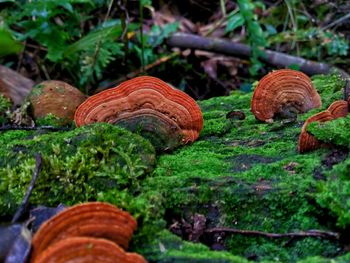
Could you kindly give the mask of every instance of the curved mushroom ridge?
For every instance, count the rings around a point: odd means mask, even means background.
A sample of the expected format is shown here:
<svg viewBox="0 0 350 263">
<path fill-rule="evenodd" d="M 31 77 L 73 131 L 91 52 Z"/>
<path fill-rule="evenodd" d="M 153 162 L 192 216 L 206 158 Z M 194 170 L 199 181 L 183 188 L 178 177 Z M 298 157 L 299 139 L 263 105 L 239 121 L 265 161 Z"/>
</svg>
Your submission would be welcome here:
<svg viewBox="0 0 350 263">
<path fill-rule="evenodd" d="M 81 262 L 112 263 L 117 262 L 136 263 L 138 262 L 143 263 L 147 262 L 141 255 L 134 253 L 130 253 L 126 252 L 120 247 L 114 243 L 104 239 L 81 237 L 74 237 L 63 240 L 51 246 L 42 253 L 41 253 L 37 259 L 31 261 L 31 263 L 52 263 Z"/>
<path fill-rule="evenodd" d="M 136 220 L 127 212 L 107 203 L 97 202 L 91 202 L 73 206 L 61 212 L 43 223 L 32 239 L 32 247 L 31 260 L 35 261 L 35 260 L 45 249 L 60 241 L 72 237 L 83 236 L 104 238 L 114 242 L 126 249 L 134 231 L 137 226 Z"/>
<path fill-rule="evenodd" d="M 182 91 L 174 89 L 169 85 L 156 77 L 142 76 L 126 81 L 114 88 L 103 91 L 89 98 L 79 106 L 75 114 L 75 122 L 78 127 L 95 122 L 104 122 L 117 123 L 119 118 L 125 113 L 133 114 L 142 109 L 147 109 L 159 112 L 160 114 L 153 114 L 165 119 L 169 119 L 174 121 L 181 129 L 183 133 L 183 144 L 196 140 L 203 126 L 203 119 L 201 111 L 199 107 L 191 97 Z"/>
<path fill-rule="evenodd" d="M 343 100 L 339 100 L 334 102 L 326 109 L 333 115 L 334 119 L 342 117 L 344 117 L 348 114 L 349 110 L 349 106 L 347 101 Z"/>
<path fill-rule="evenodd" d="M 256 117 L 258 119 L 262 121 L 271 121 L 276 115 L 280 115 L 282 117 L 291 117 L 298 113 L 303 113 L 313 108 L 317 108 L 321 107 L 321 99 L 308 76 L 301 72 L 288 69 L 282 69 L 271 72 L 263 77 L 260 81 L 254 92 L 251 103 L 251 110 Z"/>
<path fill-rule="evenodd" d="M 314 136 L 307 132 L 307 127 L 311 122 L 315 122 L 315 121 L 319 122 L 323 122 L 328 121 L 333 119 L 333 117 L 331 113 L 327 111 L 323 111 L 316 114 L 307 119 L 304 123 L 302 127 L 301 133 L 299 137 L 298 144 L 298 152 L 301 153 L 314 150 L 320 147 L 320 143 Z"/>
<path fill-rule="evenodd" d="M 324 122 L 336 119 L 341 117 L 345 117 L 348 113 L 348 101 L 339 100 L 334 102 L 324 111 L 318 113 L 308 118 L 305 122 L 302 127 L 301 133 L 299 137 L 298 144 L 298 152 L 303 153 L 309 151 L 314 150 L 319 148 L 321 144 L 314 136 L 307 132 L 307 126 L 312 122 Z"/>
<path fill-rule="evenodd" d="M 148 109 L 141 109 L 134 112 L 124 112 L 119 115 L 117 120 L 114 122 L 111 120 L 113 124 L 116 124 L 133 132 L 138 132 L 145 138 L 150 140 L 157 150 L 162 151 L 171 150 L 183 143 L 184 136 L 183 132 L 176 122 L 169 118 L 164 118 L 160 112 L 154 110 Z"/>
</svg>

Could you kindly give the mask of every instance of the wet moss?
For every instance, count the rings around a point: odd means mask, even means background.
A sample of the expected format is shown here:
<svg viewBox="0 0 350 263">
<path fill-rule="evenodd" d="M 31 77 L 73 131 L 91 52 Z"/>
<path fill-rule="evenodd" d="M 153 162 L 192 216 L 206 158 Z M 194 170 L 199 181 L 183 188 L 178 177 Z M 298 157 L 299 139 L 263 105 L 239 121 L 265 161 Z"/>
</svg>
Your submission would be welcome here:
<svg viewBox="0 0 350 263">
<path fill-rule="evenodd" d="M 8 117 L 9 111 L 12 105 L 9 99 L 4 96 L 5 95 L 0 94 L 0 125 L 3 125 L 7 123 L 8 121 L 9 115 Z"/>
<path fill-rule="evenodd" d="M 206 224 L 211 225 L 279 233 L 293 232 L 311 229 L 327 229 L 336 227 L 334 221 L 325 223 L 321 220 L 323 211 L 315 200 L 318 190 L 314 172 L 316 168 L 322 169 L 321 160 L 327 155 L 327 148 L 302 155 L 297 154 L 297 143 L 303 121 L 309 116 L 320 109 L 298 116 L 298 120 L 286 122 L 282 120 L 269 124 L 257 121 L 250 111 L 250 103 L 251 93 L 234 92 L 228 97 L 212 99 L 200 102 L 204 115 L 204 129 L 199 140 L 190 146 L 183 147 L 170 154 L 165 154 L 159 157 L 158 164 L 152 176 L 143 181 L 143 190 L 159 188 L 158 194 L 163 197 L 163 206 L 166 210 L 168 219 L 185 218 L 188 214 L 201 213 L 209 218 L 209 207 L 214 205 L 219 211 L 218 216 L 209 220 Z M 308 238 L 290 241 L 285 239 L 273 240 L 259 237 L 232 235 L 225 238 L 225 247 L 232 254 L 261 261 L 282 262 L 295 262 L 301 259 L 314 256 L 335 257 L 341 249 L 341 244 L 336 241 Z M 320 76 L 313 81 L 324 98 L 324 103 L 328 105 L 337 96 L 341 96 L 341 84 L 335 87 L 330 84 L 328 77 Z M 224 117 L 231 110 L 240 110 L 246 114 L 246 120 L 228 120 Z"/>
<path fill-rule="evenodd" d="M 309 124 L 307 130 L 309 132 L 315 136 L 318 140 L 329 143 L 341 146 L 350 147 L 350 115 L 343 118 L 339 118 L 334 120 L 321 123 L 315 122 Z"/>
<path fill-rule="evenodd" d="M 64 133 L 54 133 L 38 135 L 33 133 L 5 133 L 0 142 L 11 140 L 0 154 L 0 196 L 0 208 L 8 214 L 10 210 L 5 204 L 18 204 L 30 179 L 35 160 L 28 157 L 39 151 L 43 153 L 45 170 L 51 171 L 43 176 L 31 200 L 32 204 L 64 202 L 69 204 L 92 199 L 109 202 L 129 211 L 137 218 L 139 227 L 132 240 L 132 250 L 141 253 L 151 262 L 248 262 L 252 260 L 262 262 L 308 262 L 313 263 L 334 262 L 347 262 L 349 255 L 339 256 L 344 252 L 340 241 L 317 238 L 281 239 L 270 239 L 263 237 L 239 235 L 220 235 L 221 248 L 226 251 L 210 251 L 210 238 L 201 237 L 200 241 L 207 245 L 187 242 L 166 230 L 176 221 L 187 220 L 196 213 L 206 216 L 206 228 L 223 227 L 279 233 L 296 232 L 312 229 L 340 231 L 347 223 L 345 198 L 350 195 L 347 190 L 349 160 L 342 162 L 332 168 L 324 167 L 322 161 L 329 152 L 327 148 L 301 155 L 297 151 L 297 143 L 303 121 L 320 109 L 299 115 L 296 121 L 278 120 L 271 124 L 259 122 L 250 111 L 251 93 L 234 92 L 229 96 L 198 102 L 204 114 L 204 128 L 197 142 L 158 156 L 157 165 L 153 171 L 154 151 L 148 142 L 119 128 L 101 124 Z M 313 80 L 322 97 L 325 107 L 342 94 L 340 80 L 336 77 L 316 76 Z M 226 114 L 234 110 L 242 111 L 247 117 L 243 120 L 226 120 Z M 326 175 L 326 181 L 320 181 L 315 174 L 316 170 Z M 336 195 L 338 184 L 344 184 L 340 195 Z M 335 217 L 323 218 L 327 210 Z M 14 168 L 19 162 L 20 170 Z M 76 185 L 70 186 L 75 179 Z"/>
<path fill-rule="evenodd" d="M 195 244 L 188 242 L 183 241 L 178 237 L 165 230 L 163 230 L 155 236 L 153 242 L 144 245 L 140 252 L 145 255 L 148 260 L 152 262 L 167 263 L 173 262 L 182 263 L 188 262 L 205 263 L 248 263 L 249 261 L 245 259 L 231 254 L 227 252 L 222 251 L 218 252 L 214 251 L 210 251 L 206 246 L 199 244 Z"/>
<path fill-rule="evenodd" d="M 51 113 L 50 113 L 46 116 L 41 118 L 37 118 L 34 123 L 38 126 L 48 126 L 57 127 L 61 127 L 65 126 L 72 127 L 74 126 L 74 123 L 70 120 L 64 118 L 60 118 Z"/>
<path fill-rule="evenodd" d="M 97 124 L 66 132 L 55 132 L 48 134 L 38 134 L 27 137 L 25 132 L 10 131 L 1 136 L 2 140 L 13 137 L 13 133 L 19 134 L 21 139 L 13 140 L 1 145 L 0 158 L 1 162 L 0 175 L 0 194 L 4 197 L 0 201 L 0 216 L 12 214 L 21 201 L 26 191 L 31 178 L 35 163 L 34 157 L 35 153 L 41 153 L 43 160 L 43 167 L 30 200 L 31 204 L 42 204 L 52 206 L 62 203 L 69 205 L 90 200 L 96 200 L 99 192 L 114 188 L 119 190 L 128 189 L 132 192 L 139 191 L 139 183 L 153 168 L 155 157 L 154 148 L 146 140 L 123 129 L 107 124 Z"/>
<path fill-rule="evenodd" d="M 340 74 L 334 73 L 335 74 L 325 75 L 316 75 L 312 77 L 312 81 L 314 85 L 319 93 L 321 97 L 322 103 L 322 108 L 325 109 L 333 102 L 337 100 L 341 100 L 344 99 L 344 91 L 345 83 L 346 81 L 342 78 Z"/>
<path fill-rule="evenodd" d="M 337 224 L 339 227 L 346 228 L 350 226 L 350 180 L 349 176 L 350 168 L 350 158 L 348 158 L 343 162 L 336 165 L 330 170 L 325 173 L 327 180 L 318 182 L 317 187 L 318 191 L 316 196 L 316 200 L 320 206 L 329 210 L 337 219 Z"/>
</svg>

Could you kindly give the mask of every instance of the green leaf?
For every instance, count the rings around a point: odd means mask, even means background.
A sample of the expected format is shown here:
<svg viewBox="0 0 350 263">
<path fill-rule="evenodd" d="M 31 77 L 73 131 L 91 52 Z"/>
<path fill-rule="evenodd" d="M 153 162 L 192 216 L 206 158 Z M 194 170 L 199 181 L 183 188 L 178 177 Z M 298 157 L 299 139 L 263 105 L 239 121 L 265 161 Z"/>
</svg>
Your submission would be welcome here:
<svg viewBox="0 0 350 263">
<path fill-rule="evenodd" d="M 150 0 L 140 0 L 140 4 L 142 7 L 147 6 L 151 6 L 152 5 L 152 1 Z"/>
<path fill-rule="evenodd" d="M 243 25 L 245 21 L 243 17 L 240 13 L 238 13 L 229 18 L 225 31 L 225 33 L 231 32 L 237 28 Z"/>
<path fill-rule="evenodd" d="M 68 46 L 64 52 L 64 56 L 67 57 L 79 51 L 88 49 L 94 46 L 100 41 L 104 39 L 108 39 L 112 40 L 117 38 L 121 35 L 122 31 L 121 27 L 118 25 L 119 26 L 114 26 L 103 28 L 97 31 L 90 32 L 90 33 L 74 43 Z"/>
<path fill-rule="evenodd" d="M 161 27 L 156 25 L 152 26 L 151 31 L 148 35 L 148 39 L 149 45 L 151 45 L 153 47 L 159 46 L 164 40 L 166 38 L 173 33 L 174 33 L 177 31 L 179 24 L 179 22 L 174 22 L 176 23 L 172 23 L 166 24 Z"/>
<path fill-rule="evenodd" d="M 14 39 L 12 35 L 8 30 L 4 29 L 0 29 L 0 57 L 12 54 L 16 54 L 20 52 L 22 49 L 22 44 Z"/>
</svg>

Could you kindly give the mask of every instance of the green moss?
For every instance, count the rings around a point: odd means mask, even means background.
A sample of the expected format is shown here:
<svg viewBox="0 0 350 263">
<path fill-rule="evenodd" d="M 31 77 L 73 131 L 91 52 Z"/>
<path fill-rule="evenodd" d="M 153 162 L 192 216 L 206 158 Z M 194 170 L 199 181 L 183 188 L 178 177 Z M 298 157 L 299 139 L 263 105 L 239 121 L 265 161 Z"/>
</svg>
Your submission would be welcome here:
<svg viewBox="0 0 350 263">
<path fill-rule="evenodd" d="M 243 258 L 236 256 L 230 254 L 230 253 L 221 251 L 221 252 L 210 251 L 206 246 L 183 241 L 179 238 L 165 230 L 154 236 L 153 242 L 146 244 L 144 243 L 142 247 L 138 251 L 144 255 L 149 261 L 163 263 L 173 262 L 182 263 L 188 262 L 199 263 L 248 263 L 249 261 Z"/>
<path fill-rule="evenodd" d="M 64 118 L 60 118 L 51 113 L 50 113 L 46 116 L 41 118 L 37 118 L 35 121 L 36 125 L 39 126 L 49 126 L 56 127 L 69 126 L 73 126 L 73 122 L 70 121 Z"/>
<path fill-rule="evenodd" d="M 349 178 L 350 166 L 350 157 L 343 162 L 339 164 L 334 166 L 331 170 L 326 172 L 326 180 L 318 183 L 318 192 L 316 198 L 317 202 L 323 207 L 329 209 L 334 216 L 336 216 L 338 226 L 345 228 L 350 226 L 350 182 Z"/>
<path fill-rule="evenodd" d="M 321 223 L 322 211 L 315 203 L 317 181 L 314 177 L 314 171 L 319 168 L 327 150 L 320 150 L 302 155 L 297 154 L 297 143 L 303 120 L 307 119 L 309 113 L 299 116 L 296 122 L 275 121 L 272 125 L 257 121 L 250 111 L 250 102 L 251 94 L 234 93 L 230 97 L 210 99 L 199 103 L 204 112 L 205 126 L 199 140 L 190 146 L 184 147 L 170 154 L 160 156 L 154 174 L 143 182 L 143 190 L 159 189 L 159 193 L 163 198 L 163 206 L 169 213 L 178 218 L 184 218 L 192 213 L 201 213 L 210 218 L 209 225 L 221 225 L 235 228 L 278 233 L 294 232 L 310 229 L 326 229 L 330 226 Z M 273 240 L 262 238 L 233 235 L 226 238 L 225 246 L 231 254 L 246 257 L 256 257 L 258 261 L 285 262 L 295 262 L 302 258 L 314 256 L 334 257 L 341 246 L 338 242 L 311 238 L 302 239 L 291 242 L 285 239 Z M 230 110 L 241 110 L 247 115 L 244 121 L 228 121 L 225 116 Z M 326 94 L 331 86 L 321 84 L 323 77 L 316 83 Z M 216 218 L 211 218 L 209 209 L 214 206 L 217 211 Z"/>
<path fill-rule="evenodd" d="M 296 232 L 312 229 L 341 231 L 338 226 L 347 226 L 347 216 L 348 176 L 350 164 L 348 160 L 331 168 L 325 167 L 322 161 L 329 152 L 327 148 L 301 155 L 297 151 L 297 143 L 303 121 L 309 116 L 321 110 L 317 109 L 297 117 L 295 122 L 280 120 L 270 124 L 257 121 L 250 110 L 251 93 L 234 92 L 229 96 L 198 102 L 204 114 L 204 128 L 198 141 L 159 156 L 153 171 L 154 150 L 146 141 L 119 128 L 102 124 L 63 133 L 54 133 L 38 135 L 32 132 L 5 133 L 0 139 L 4 146 L 0 153 L 0 208 L 8 214 L 11 210 L 4 204 L 10 204 L 12 209 L 18 204 L 26 189 L 34 166 L 33 153 L 40 151 L 44 157 L 44 171 L 31 200 L 32 204 L 55 204 L 59 202 L 73 203 L 88 200 L 107 201 L 129 211 L 137 218 L 139 227 L 133 238 L 131 249 L 143 254 L 149 262 L 248 262 L 247 258 L 262 262 L 304 262 L 317 263 L 330 262 L 328 258 L 340 263 L 343 246 L 337 241 L 320 238 L 276 239 L 235 234 L 222 236 L 222 244 L 227 251 L 211 251 L 207 246 L 187 242 L 165 230 L 177 220 L 190 222 L 192 216 L 197 212 L 207 218 L 206 227 L 223 227 L 279 233 Z M 332 84 L 329 77 L 317 76 L 313 80 L 320 92 L 326 108 L 342 92 L 338 79 Z M 243 120 L 228 120 L 225 115 L 232 110 L 241 110 L 247 117 Z M 316 171 L 327 177 L 322 183 L 317 177 Z M 325 212 L 330 211 L 334 217 L 323 218 Z"/>
<path fill-rule="evenodd" d="M 11 105 L 11 104 L 10 100 L 5 97 L 4 95 L 0 94 L 0 125 L 1 125 L 5 124 L 8 120 L 8 113 L 10 109 Z"/>
<path fill-rule="evenodd" d="M 308 126 L 307 131 L 314 135 L 318 140 L 329 143 L 335 144 L 341 146 L 349 147 L 350 143 L 350 114 L 348 116 L 334 120 L 321 123 L 317 122 L 310 123 Z"/>
<path fill-rule="evenodd" d="M 316 75 L 312 77 L 312 81 L 314 85 L 319 93 L 321 97 L 322 103 L 322 108 L 324 109 L 326 108 L 334 101 L 343 99 L 344 95 L 345 80 L 342 78 L 340 74 L 334 73 L 335 74 L 327 75 Z"/>
<path fill-rule="evenodd" d="M 98 193 L 114 188 L 120 190 L 127 189 L 131 192 L 139 191 L 140 181 L 147 173 L 151 171 L 155 160 L 154 148 L 144 139 L 125 130 L 108 124 L 96 124 L 67 132 L 44 134 L 30 138 L 26 137 L 21 133 L 22 138 L 1 145 L 0 158 L 0 193 L 4 198 L 0 200 L 0 215 L 7 215 L 13 212 L 21 201 L 30 181 L 35 164 L 34 153 L 41 153 L 43 157 L 43 166 L 31 198 L 31 204 L 57 205 L 59 203 L 64 203 L 68 205 L 89 200 L 96 200 Z M 6 138 L 11 138 L 11 132 L 6 132 Z"/>
</svg>

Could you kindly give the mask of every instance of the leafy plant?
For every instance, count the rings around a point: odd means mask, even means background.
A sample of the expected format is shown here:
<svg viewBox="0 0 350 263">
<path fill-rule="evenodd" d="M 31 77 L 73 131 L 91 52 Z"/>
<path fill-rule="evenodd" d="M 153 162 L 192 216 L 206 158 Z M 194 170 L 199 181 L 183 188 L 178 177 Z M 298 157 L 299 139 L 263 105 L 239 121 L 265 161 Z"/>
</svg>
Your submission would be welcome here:
<svg viewBox="0 0 350 263">
<path fill-rule="evenodd" d="M 264 56 L 263 48 L 267 46 L 268 43 L 266 39 L 265 35 L 259 22 L 254 12 L 257 7 L 265 7 L 259 2 L 253 2 L 249 0 L 238 0 L 237 3 L 239 7 L 239 14 L 235 11 L 231 12 L 228 17 L 227 25 L 225 31 L 228 32 L 232 31 L 239 27 L 244 26 L 247 28 L 247 40 L 251 48 L 251 62 L 250 73 L 255 76 L 263 65 L 261 61 L 259 61 L 259 57 Z"/>
<path fill-rule="evenodd" d="M 18 41 L 16 41 L 10 31 L 4 28 L 0 28 L 0 57 L 8 55 L 13 54 L 19 53 L 22 49 L 22 44 Z"/>
</svg>

